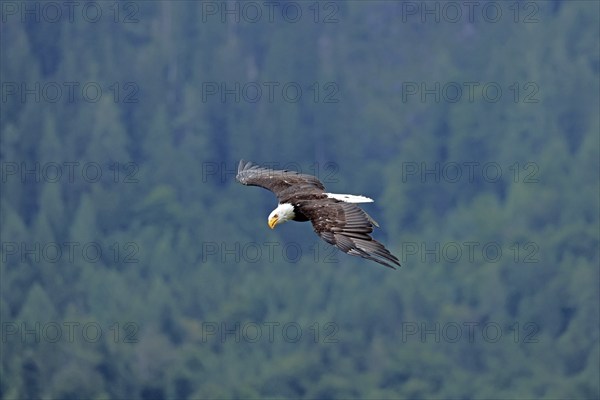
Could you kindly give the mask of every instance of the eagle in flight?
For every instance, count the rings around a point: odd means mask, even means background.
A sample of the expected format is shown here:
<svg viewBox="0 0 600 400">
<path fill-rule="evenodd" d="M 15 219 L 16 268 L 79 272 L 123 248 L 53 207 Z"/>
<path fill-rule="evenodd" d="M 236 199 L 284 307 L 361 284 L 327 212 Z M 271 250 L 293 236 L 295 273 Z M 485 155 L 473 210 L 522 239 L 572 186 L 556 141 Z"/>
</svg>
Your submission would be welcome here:
<svg viewBox="0 0 600 400">
<path fill-rule="evenodd" d="M 363 196 L 327 193 L 323 184 L 314 176 L 287 170 L 275 170 L 261 167 L 252 163 L 241 160 L 239 164 L 236 179 L 240 183 L 251 186 L 258 186 L 269 190 L 275 194 L 280 204 L 269 214 L 268 225 L 272 229 L 278 224 L 291 220 L 303 222 L 311 221 L 314 230 L 323 240 L 350 255 L 357 256 L 374 261 L 390 268 L 395 269 L 394 265 L 400 266 L 399 260 L 382 245 L 370 236 L 374 226 L 380 227 L 369 215 L 354 203 L 374 202 L 370 198 Z"/>
</svg>

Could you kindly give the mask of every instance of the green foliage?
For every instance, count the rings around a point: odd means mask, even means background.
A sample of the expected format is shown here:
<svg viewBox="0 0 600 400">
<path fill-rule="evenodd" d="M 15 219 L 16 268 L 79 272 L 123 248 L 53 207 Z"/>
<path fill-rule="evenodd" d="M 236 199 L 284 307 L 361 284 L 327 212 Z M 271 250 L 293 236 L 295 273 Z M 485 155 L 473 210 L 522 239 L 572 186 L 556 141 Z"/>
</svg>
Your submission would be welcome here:
<svg viewBox="0 0 600 400">
<path fill-rule="evenodd" d="M 99 2 L 104 17 L 94 24 L 75 14 L 75 22 L 21 21 L 20 15 L 3 15 L 1 74 L 3 87 L 0 160 L 2 164 L 0 317 L 2 324 L 0 398 L 184 399 L 231 398 L 599 398 L 599 368 L 600 127 L 598 2 L 495 2 L 505 14 L 494 24 L 475 14 L 475 21 L 448 22 L 406 14 L 406 6 L 444 6 L 445 2 L 289 2 L 302 7 L 303 17 L 295 24 L 282 19 L 280 4 L 271 23 L 267 7 L 258 23 L 207 14 L 207 7 L 245 7 L 242 2 Z M 275 202 L 270 193 L 236 184 L 234 178 L 239 158 L 316 173 L 332 192 L 365 194 L 378 201 L 364 207 L 382 225 L 375 235 L 400 257 L 403 267 L 397 272 L 333 251 L 314 236 L 308 224 L 289 224 L 269 231 L 265 219 Z M 477 89 L 471 102 L 465 88 L 459 101 L 406 95 L 406 83 L 495 83 L 504 91 L 499 101 L 486 101 Z M 55 82 L 64 90 L 60 100 L 8 94 L 12 83 L 29 87 Z M 254 102 L 232 91 L 249 83 L 258 84 L 263 96 Z M 83 98 L 82 85 L 92 82 L 103 88 L 98 102 Z M 281 95 L 284 84 L 299 84 L 303 95 L 295 102 Z M 499 166 L 503 175 L 496 181 L 481 171 L 484 165 Z M 483 244 L 498 244 L 503 254 L 488 253 L 483 252 Z M 70 102 L 66 82 L 79 82 Z M 34 9 L 39 2 L 7 2 Z M 462 168 L 457 180 L 449 168 L 453 163 Z M 207 95 L 207 84 L 221 89 L 216 95 Z M 523 23 L 533 9 L 538 22 Z M 276 82 L 272 102 L 266 82 Z M 121 23 L 127 14 L 138 22 Z M 465 163 L 476 166 L 472 177 Z"/>
</svg>

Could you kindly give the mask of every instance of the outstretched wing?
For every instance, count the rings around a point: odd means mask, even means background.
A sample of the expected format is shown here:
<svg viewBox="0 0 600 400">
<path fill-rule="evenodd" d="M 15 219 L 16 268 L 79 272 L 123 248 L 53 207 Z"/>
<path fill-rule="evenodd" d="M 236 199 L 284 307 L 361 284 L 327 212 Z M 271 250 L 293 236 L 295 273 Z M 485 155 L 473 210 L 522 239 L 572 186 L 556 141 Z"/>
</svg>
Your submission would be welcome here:
<svg viewBox="0 0 600 400">
<path fill-rule="evenodd" d="M 306 201 L 296 204 L 304 214 L 311 220 L 315 232 L 324 240 L 330 244 L 334 245 L 347 254 L 357 256 L 374 261 L 390 268 L 395 269 L 394 265 L 400 266 L 399 260 L 382 245 L 370 236 L 373 230 L 373 220 L 360 208 L 356 204 L 342 202 L 332 199 L 326 200 Z"/>
<path fill-rule="evenodd" d="M 323 185 L 315 176 L 303 174 L 294 171 L 284 170 L 275 170 L 261 167 L 252 163 L 241 160 L 239 164 L 236 180 L 244 185 L 257 186 L 270 190 L 275 194 L 281 203 L 293 195 L 299 192 L 310 193 L 323 193 L 325 189 Z"/>
</svg>

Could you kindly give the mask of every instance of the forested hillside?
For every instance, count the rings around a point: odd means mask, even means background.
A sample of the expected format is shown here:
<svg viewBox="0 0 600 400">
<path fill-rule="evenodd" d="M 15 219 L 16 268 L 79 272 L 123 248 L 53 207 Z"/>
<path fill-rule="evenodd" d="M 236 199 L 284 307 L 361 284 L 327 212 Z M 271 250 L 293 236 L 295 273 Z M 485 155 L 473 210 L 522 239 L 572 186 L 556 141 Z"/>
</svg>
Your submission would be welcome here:
<svg viewBox="0 0 600 400">
<path fill-rule="evenodd" d="M 1 304 L 1 397 L 62 399 L 367 398 L 504 398 L 599 398 L 600 92 L 599 2 L 573 1 L 442 2 L 360 1 L 334 2 L 203 2 L 181 1 L 64 2 L 4 1 L 1 5 Z M 293 169 L 317 175 L 331 192 L 361 194 L 377 200 L 363 206 L 382 226 L 373 235 L 401 259 L 402 267 L 395 271 L 333 249 L 315 236 L 309 223 L 288 223 L 269 230 L 266 218 L 277 203 L 272 193 L 235 182 L 235 171 L 241 158 L 271 167 Z"/>
</svg>

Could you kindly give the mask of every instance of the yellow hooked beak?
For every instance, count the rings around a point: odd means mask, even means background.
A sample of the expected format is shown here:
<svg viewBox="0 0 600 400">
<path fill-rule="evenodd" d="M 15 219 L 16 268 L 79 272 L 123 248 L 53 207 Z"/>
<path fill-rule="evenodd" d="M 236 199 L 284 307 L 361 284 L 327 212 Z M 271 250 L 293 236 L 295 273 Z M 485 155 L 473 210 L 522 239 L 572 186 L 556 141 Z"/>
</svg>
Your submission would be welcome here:
<svg viewBox="0 0 600 400">
<path fill-rule="evenodd" d="M 277 224 L 279 220 L 277 216 L 274 216 L 268 220 L 268 224 L 271 229 L 275 229 L 274 228 Z"/>
</svg>

